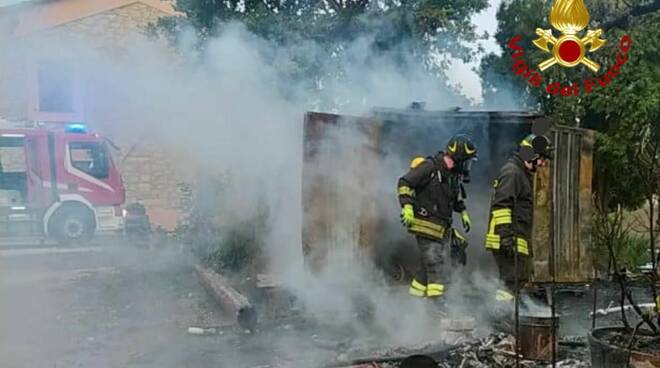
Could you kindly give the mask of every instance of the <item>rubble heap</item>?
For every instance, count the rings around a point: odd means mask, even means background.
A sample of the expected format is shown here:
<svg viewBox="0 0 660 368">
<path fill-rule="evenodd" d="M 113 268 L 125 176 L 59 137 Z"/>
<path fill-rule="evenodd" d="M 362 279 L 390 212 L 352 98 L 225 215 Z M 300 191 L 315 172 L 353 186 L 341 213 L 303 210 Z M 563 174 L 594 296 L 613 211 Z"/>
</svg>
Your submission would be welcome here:
<svg viewBox="0 0 660 368">
<path fill-rule="evenodd" d="M 508 368 L 516 366 L 514 347 L 514 337 L 506 334 L 494 334 L 486 337 L 474 340 L 451 349 L 446 358 L 440 362 L 439 366 L 445 368 L 453 367 L 468 368 L 482 368 L 497 367 Z M 560 353 L 560 360 L 556 363 L 556 367 L 570 367 L 574 368 L 587 367 L 591 364 L 571 354 L 565 354 L 563 358 Z M 531 368 L 552 367 L 552 364 L 528 360 L 524 360 L 521 356 L 520 361 L 520 366 L 526 368 Z"/>
</svg>

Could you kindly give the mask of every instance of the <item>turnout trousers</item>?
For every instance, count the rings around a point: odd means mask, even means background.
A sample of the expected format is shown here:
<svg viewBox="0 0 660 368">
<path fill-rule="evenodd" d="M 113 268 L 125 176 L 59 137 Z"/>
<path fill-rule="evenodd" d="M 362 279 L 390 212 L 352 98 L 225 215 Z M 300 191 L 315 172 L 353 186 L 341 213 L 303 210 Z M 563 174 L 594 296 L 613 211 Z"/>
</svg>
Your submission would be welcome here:
<svg viewBox="0 0 660 368">
<path fill-rule="evenodd" d="M 420 236 L 416 237 L 418 248 L 420 252 L 421 260 L 420 264 L 409 289 L 411 295 L 422 297 L 439 297 L 444 295 L 445 291 L 445 283 L 447 279 L 448 256 L 450 248 L 450 232 L 446 231 L 443 239 L 439 240 L 433 240 Z"/>
</svg>

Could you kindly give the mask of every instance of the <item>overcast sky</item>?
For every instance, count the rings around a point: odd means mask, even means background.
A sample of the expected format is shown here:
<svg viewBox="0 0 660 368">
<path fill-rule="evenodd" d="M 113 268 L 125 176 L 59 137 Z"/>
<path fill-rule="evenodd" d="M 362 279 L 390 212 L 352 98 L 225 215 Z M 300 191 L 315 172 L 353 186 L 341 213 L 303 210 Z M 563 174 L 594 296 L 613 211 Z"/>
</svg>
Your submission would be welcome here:
<svg viewBox="0 0 660 368">
<path fill-rule="evenodd" d="M 4 6 L 13 4 L 18 3 L 23 1 L 25 0 L 0 0 L 0 6 Z"/>
<path fill-rule="evenodd" d="M 465 94 L 470 97 L 480 100 L 481 92 L 481 85 L 478 76 L 471 69 L 477 66 L 478 62 L 469 64 L 465 64 L 455 59 L 453 68 L 456 68 L 454 73 L 449 73 L 449 77 L 453 84 L 460 83 Z M 474 23 L 476 24 L 480 33 L 487 31 L 492 37 L 482 44 L 488 52 L 497 51 L 498 49 L 492 36 L 495 32 L 497 27 L 495 16 L 497 8 L 502 0 L 490 0 L 490 7 L 472 18 Z M 0 6 L 4 6 L 22 2 L 26 0 L 0 0 Z"/>
<path fill-rule="evenodd" d="M 450 80 L 453 84 L 460 83 L 465 94 L 469 97 L 474 98 L 477 102 L 481 101 L 481 85 L 480 80 L 476 73 L 472 72 L 471 69 L 477 66 L 479 62 L 467 64 L 455 59 L 453 63 L 454 72 L 448 74 Z M 496 12 L 502 0 L 490 0 L 490 7 L 478 14 L 472 17 L 472 21 L 477 25 L 478 33 L 488 32 L 490 38 L 482 43 L 487 53 L 494 52 L 499 53 L 500 51 L 493 37 L 497 29 Z"/>
</svg>

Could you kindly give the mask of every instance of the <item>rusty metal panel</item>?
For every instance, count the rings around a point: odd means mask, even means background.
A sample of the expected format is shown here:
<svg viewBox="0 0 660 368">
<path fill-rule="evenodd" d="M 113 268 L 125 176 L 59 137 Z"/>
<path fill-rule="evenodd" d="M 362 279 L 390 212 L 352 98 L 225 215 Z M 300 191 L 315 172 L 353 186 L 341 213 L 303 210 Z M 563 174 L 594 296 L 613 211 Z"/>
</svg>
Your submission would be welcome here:
<svg viewBox="0 0 660 368">
<path fill-rule="evenodd" d="M 578 196 L 579 210 L 578 220 L 580 221 L 577 247 L 579 263 L 578 277 L 582 280 L 588 280 L 594 277 L 593 257 L 592 248 L 592 222 L 594 206 L 592 190 L 593 168 L 593 148 L 595 140 L 594 132 L 585 130 L 581 136 L 581 152 L 579 166 L 579 192 Z"/>
<path fill-rule="evenodd" d="M 368 137 L 366 143 L 360 147 L 357 159 L 358 167 L 356 174 L 358 178 L 360 193 L 359 203 L 360 209 L 358 221 L 359 227 L 358 249 L 360 256 L 373 258 L 374 245 L 377 241 L 379 230 L 383 225 L 381 215 L 379 212 L 379 203 L 382 199 L 380 191 L 373 190 L 376 186 L 375 181 L 382 177 L 383 159 L 380 149 L 382 132 L 382 125 L 380 122 L 368 119 L 361 119 L 356 122 L 360 127 L 360 130 Z"/>
<path fill-rule="evenodd" d="M 578 282 L 586 282 L 593 276 L 591 252 L 591 214 L 592 208 L 591 193 L 593 133 L 587 130 L 558 126 L 553 129 L 552 138 L 555 149 L 554 157 L 549 167 L 539 170 L 535 180 L 534 259 L 534 282 L 551 282 L 552 258 L 552 247 L 554 247 L 554 260 L 557 282 L 569 283 Z"/>
<path fill-rule="evenodd" d="M 303 251 L 308 265 L 314 270 L 322 268 L 331 252 L 339 252 L 344 251 L 355 254 L 369 253 L 369 249 L 379 228 L 375 194 L 367 189 L 374 187 L 369 183 L 378 177 L 380 155 L 377 150 L 380 133 L 379 125 L 369 119 L 322 113 L 306 113 L 304 128 L 303 191 L 302 195 L 303 209 Z"/>
<path fill-rule="evenodd" d="M 552 197 L 553 177 L 548 166 L 538 169 L 534 183 L 535 198 L 534 199 L 533 240 L 532 244 L 533 254 L 533 269 L 534 281 L 550 280 L 550 270 L 549 266 L 550 252 L 550 245 L 552 244 L 553 218 L 553 195 Z"/>
<path fill-rule="evenodd" d="M 315 269 L 319 268 L 325 260 L 328 249 L 324 245 L 327 239 L 331 237 L 334 203 L 333 199 L 337 194 L 321 174 L 321 170 L 317 170 L 320 140 L 329 126 L 336 126 L 339 119 L 339 115 L 315 113 L 307 113 L 305 117 L 304 132 L 303 179 L 304 184 L 302 190 L 303 218 L 302 239 L 303 253 L 308 264 Z"/>
</svg>

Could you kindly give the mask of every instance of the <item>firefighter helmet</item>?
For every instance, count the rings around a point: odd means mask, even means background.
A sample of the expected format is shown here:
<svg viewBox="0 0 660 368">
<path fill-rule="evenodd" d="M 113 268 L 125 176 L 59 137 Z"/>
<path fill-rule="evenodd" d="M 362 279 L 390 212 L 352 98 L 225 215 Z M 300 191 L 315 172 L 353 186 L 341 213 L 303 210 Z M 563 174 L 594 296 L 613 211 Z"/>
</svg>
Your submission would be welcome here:
<svg viewBox="0 0 660 368">
<path fill-rule="evenodd" d="M 467 135 L 463 134 L 457 134 L 452 137 L 449 141 L 447 145 L 447 153 L 452 159 L 458 163 L 473 159 L 477 157 L 477 147 Z"/>
<path fill-rule="evenodd" d="M 552 149 L 550 141 L 548 137 L 544 135 L 529 134 L 521 141 L 520 146 L 521 152 L 529 152 L 524 156 L 533 155 L 529 160 L 531 160 L 539 156 L 550 159 L 552 158 Z"/>
</svg>

